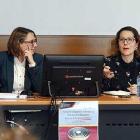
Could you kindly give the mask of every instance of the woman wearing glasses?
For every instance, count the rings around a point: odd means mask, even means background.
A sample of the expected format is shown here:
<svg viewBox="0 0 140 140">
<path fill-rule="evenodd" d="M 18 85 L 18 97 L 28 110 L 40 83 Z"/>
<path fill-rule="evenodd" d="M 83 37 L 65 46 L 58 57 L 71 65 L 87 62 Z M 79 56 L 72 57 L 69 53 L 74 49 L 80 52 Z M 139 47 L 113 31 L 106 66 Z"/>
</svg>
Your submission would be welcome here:
<svg viewBox="0 0 140 140">
<path fill-rule="evenodd" d="M 17 27 L 12 33 L 9 39 L 7 46 L 8 51 L 0 52 L 0 92 L 10 92 L 8 93 L 15 92 L 20 92 L 24 90 L 36 92 L 41 92 L 41 80 L 42 74 L 43 60 L 43 56 L 34 52 L 37 46 L 37 39 L 35 34 L 32 30 L 25 28 L 21 27 Z"/>
<path fill-rule="evenodd" d="M 35 33 L 31 30 L 26 28 L 20 27 L 19 27 L 14 30 L 10 36 L 7 46 L 7 51 L 0 52 L 0 92 L 6 93 L 17 92 L 19 93 L 24 90 L 29 91 L 40 93 L 41 91 L 42 74 L 43 66 L 43 57 L 41 54 L 35 53 L 35 50 L 37 46 L 37 39 Z M 44 129 L 46 129 L 47 125 L 46 126 L 47 121 L 46 116 L 47 116 L 47 112 L 43 111 L 37 112 L 32 111 L 34 112 L 28 110 L 28 112 L 22 113 L 16 113 L 6 114 L 9 120 L 14 118 L 14 121 L 17 123 L 26 125 L 26 123 L 32 124 L 36 123 L 37 124 L 45 124 L 46 127 L 45 127 L 41 129 L 31 127 L 30 133 L 35 136 L 39 138 L 44 134 Z"/>
<path fill-rule="evenodd" d="M 137 60 L 137 57 L 140 56 L 140 38 L 138 32 L 135 28 L 128 26 L 119 30 L 116 35 L 114 39 L 112 40 L 110 49 L 108 51 L 110 55 L 109 57 L 105 58 L 105 66 L 103 72 L 104 76 L 103 77 L 103 91 L 120 90 L 129 91 L 133 93 L 136 93 L 136 87 L 137 89 L 136 83 L 136 79 L 139 73 L 140 69 L 140 64 Z"/>
</svg>

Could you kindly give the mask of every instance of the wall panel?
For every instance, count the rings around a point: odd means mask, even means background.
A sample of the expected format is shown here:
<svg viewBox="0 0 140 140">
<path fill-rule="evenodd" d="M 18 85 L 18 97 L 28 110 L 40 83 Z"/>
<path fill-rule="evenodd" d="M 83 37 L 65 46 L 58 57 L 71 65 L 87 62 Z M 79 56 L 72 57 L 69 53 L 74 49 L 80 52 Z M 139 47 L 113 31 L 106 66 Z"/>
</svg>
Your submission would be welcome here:
<svg viewBox="0 0 140 140">
<path fill-rule="evenodd" d="M 80 35 L 72 36 L 74 35 L 66 36 L 59 36 L 61 35 L 55 36 L 50 36 L 46 35 L 40 36 L 41 35 L 37 36 L 38 40 L 38 48 L 37 46 L 36 52 L 43 54 L 80 54 L 88 54 L 86 55 L 95 54 L 102 54 L 106 56 L 108 55 L 107 52 L 108 48 L 110 44 L 110 42 L 113 37 L 114 36 L 90 36 Z M 0 35 L 0 51 L 5 50 L 6 50 L 6 48 L 9 37 L 8 35 Z"/>
</svg>

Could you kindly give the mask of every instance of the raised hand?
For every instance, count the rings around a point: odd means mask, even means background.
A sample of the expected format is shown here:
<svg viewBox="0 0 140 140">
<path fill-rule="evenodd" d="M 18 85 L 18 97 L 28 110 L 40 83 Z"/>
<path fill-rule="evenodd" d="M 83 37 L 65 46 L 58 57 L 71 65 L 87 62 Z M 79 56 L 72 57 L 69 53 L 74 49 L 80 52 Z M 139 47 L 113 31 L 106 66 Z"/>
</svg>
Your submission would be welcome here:
<svg viewBox="0 0 140 140">
<path fill-rule="evenodd" d="M 109 78 L 110 79 L 114 77 L 114 72 L 110 71 L 110 67 L 109 66 L 105 66 L 103 70 L 103 74 L 105 78 Z"/>
<path fill-rule="evenodd" d="M 28 50 L 27 48 L 24 52 L 24 57 L 27 58 L 27 59 L 29 63 L 30 64 L 34 64 L 35 62 L 33 58 L 33 53 L 30 46 L 28 44 Z"/>
</svg>

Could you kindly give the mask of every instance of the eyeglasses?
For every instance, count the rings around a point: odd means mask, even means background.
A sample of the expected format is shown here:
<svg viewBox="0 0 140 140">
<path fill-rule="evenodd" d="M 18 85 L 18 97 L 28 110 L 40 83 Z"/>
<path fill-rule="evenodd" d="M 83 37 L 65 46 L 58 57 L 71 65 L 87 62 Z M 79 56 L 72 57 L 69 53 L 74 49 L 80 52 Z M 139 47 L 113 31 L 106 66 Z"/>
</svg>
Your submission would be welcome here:
<svg viewBox="0 0 140 140">
<path fill-rule="evenodd" d="M 118 42 L 124 43 L 125 41 L 129 44 L 133 43 L 135 39 L 136 38 L 130 38 L 130 37 L 126 39 L 122 37 L 118 39 L 120 41 Z"/>
<path fill-rule="evenodd" d="M 33 39 L 35 40 L 28 41 L 24 41 L 24 43 L 28 43 L 33 45 L 33 44 L 37 43 L 37 39 Z"/>
</svg>

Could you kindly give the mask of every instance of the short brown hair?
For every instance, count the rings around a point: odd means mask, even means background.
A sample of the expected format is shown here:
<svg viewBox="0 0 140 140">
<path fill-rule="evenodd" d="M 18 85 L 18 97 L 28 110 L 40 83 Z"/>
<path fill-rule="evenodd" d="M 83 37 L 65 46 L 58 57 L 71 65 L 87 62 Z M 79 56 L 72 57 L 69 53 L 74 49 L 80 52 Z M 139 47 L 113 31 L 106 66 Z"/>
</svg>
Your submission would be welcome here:
<svg viewBox="0 0 140 140">
<path fill-rule="evenodd" d="M 118 40 L 120 37 L 121 32 L 124 31 L 131 31 L 134 35 L 134 37 L 136 41 L 137 44 L 138 42 L 138 46 L 136 47 L 138 47 L 136 51 L 134 52 L 136 56 L 140 56 L 140 37 L 138 31 L 134 28 L 130 26 L 126 26 L 126 27 L 121 28 L 117 33 L 115 37 L 115 38 L 112 39 L 110 49 L 108 51 L 109 55 L 118 55 L 120 53 L 119 49 L 119 45 Z"/>
<path fill-rule="evenodd" d="M 28 33 L 33 33 L 36 38 L 35 32 L 34 34 L 34 31 L 31 30 L 23 27 L 16 27 L 18 28 L 14 29 L 10 36 L 10 37 L 7 44 L 8 53 L 11 54 L 12 54 L 17 57 L 19 57 L 22 53 L 20 47 L 20 43 L 23 43 L 26 38 Z"/>
</svg>

